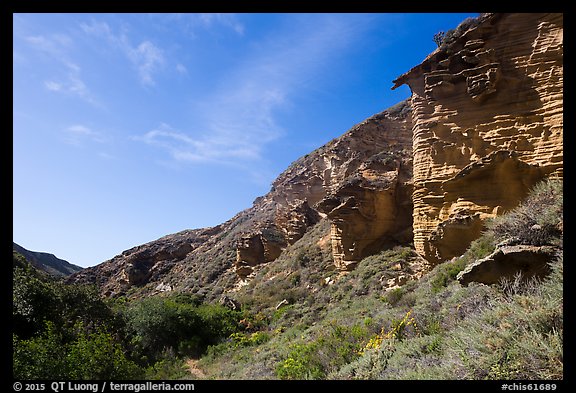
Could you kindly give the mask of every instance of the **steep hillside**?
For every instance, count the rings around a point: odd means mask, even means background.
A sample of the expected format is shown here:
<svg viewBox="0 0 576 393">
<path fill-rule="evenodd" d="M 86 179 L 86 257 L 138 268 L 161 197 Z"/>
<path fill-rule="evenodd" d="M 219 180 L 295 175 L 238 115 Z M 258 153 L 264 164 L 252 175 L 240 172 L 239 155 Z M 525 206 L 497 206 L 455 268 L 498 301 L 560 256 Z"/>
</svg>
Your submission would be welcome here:
<svg viewBox="0 0 576 393">
<path fill-rule="evenodd" d="M 409 246 L 398 246 L 361 259 L 353 271 L 338 271 L 332 261 L 328 220 L 322 219 L 273 262 L 259 266 L 252 279 L 230 293 L 224 305 L 203 303 L 199 297 L 183 293 L 171 293 L 128 301 L 101 298 L 91 286 L 67 285 L 35 275 L 14 253 L 13 296 L 13 315 L 17 328 L 13 340 L 13 370 L 16 379 L 235 379 L 399 379 L 550 380 L 546 386 L 563 386 L 563 185 L 558 180 L 539 183 L 519 206 L 508 213 L 490 220 L 487 231 L 471 245 L 463 255 L 421 274 L 422 258 Z M 510 245 L 517 247 L 547 247 L 552 250 L 544 276 L 521 270 L 487 285 L 466 278 L 480 262 L 493 265 L 489 258 Z"/>
<path fill-rule="evenodd" d="M 27 261 L 31 263 L 33 267 L 58 277 L 64 277 L 80 271 L 84 268 L 72 264 L 67 261 L 57 258 L 55 255 L 43 252 L 30 251 L 15 243 L 13 243 L 13 250 L 24 256 Z"/>
<path fill-rule="evenodd" d="M 461 256 L 427 271 L 417 279 L 399 279 L 407 272 L 416 272 L 422 261 L 411 247 L 399 246 L 362 259 L 353 272 L 338 273 L 331 264 L 329 250 L 324 247 L 328 224 L 324 222 L 319 223 L 273 264 L 265 265 L 251 282 L 234 294 L 244 307 L 256 314 L 258 323 L 248 326 L 248 330 L 210 348 L 197 364 L 206 378 L 225 379 L 554 379 L 563 379 L 563 199 L 562 182 L 539 183 L 521 206 L 490 222 L 488 230 Z M 548 261 L 546 277 L 541 277 L 520 271 L 489 285 L 472 282 L 462 285 L 460 281 L 469 268 L 509 243 L 511 238 L 519 246 L 544 245 L 554 250 Z M 391 287 L 390 282 L 399 282 L 403 285 Z M 541 229 L 533 229 L 537 222 Z"/>
<path fill-rule="evenodd" d="M 358 260 L 385 248 L 410 241 L 412 222 L 411 192 L 412 164 L 409 102 L 403 102 L 360 123 L 341 136 L 295 162 L 275 180 L 269 193 L 255 200 L 253 206 L 220 225 L 210 228 L 183 231 L 128 250 L 110 260 L 71 276 L 70 282 L 95 282 L 108 297 L 126 294 L 135 296 L 170 291 L 187 291 L 215 299 L 253 276 L 259 267 L 276 259 L 325 216 L 332 222 L 328 241 L 335 267 L 342 270 L 351 269 Z"/>
</svg>

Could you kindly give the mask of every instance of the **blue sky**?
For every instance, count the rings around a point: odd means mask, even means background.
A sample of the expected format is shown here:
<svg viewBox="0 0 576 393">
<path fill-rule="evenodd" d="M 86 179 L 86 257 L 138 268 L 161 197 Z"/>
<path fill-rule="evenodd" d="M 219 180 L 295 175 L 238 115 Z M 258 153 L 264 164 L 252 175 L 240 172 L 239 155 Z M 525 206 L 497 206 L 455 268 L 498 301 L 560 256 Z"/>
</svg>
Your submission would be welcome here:
<svg viewBox="0 0 576 393">
<path fill-rule="evenodd" d="M 392 80 L 420 63 L 436 46 L 431 37 L 439 31 L 454 28 L 470 14 L 311 14 L 13 14 L 13 241 L 30 250 L 49 252 L 80 266 L 94 266 L 132 247 L 181 230 L 218 225 L 251 206 L 254 199 L 269 192 L 271 183 L 291 162 L 347 131 L 350 127 L 410 96 L 407 86 L 391 91 Z"/>
</svg>

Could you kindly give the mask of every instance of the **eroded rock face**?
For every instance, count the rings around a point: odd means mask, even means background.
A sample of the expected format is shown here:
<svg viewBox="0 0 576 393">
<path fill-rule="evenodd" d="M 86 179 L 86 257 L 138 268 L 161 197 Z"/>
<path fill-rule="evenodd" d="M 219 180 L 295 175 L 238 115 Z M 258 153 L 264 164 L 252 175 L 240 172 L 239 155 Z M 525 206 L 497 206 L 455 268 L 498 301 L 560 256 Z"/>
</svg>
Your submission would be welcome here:
<svg viewBox="0 0 576 393">
<path fill-rule="evenodd" d="M 563 176 L 563 14 L 525 14 L 485 14 L 448 45 L 443 45 L 419 65 L 397 79 L 394 87 L 407 83 L 412 90 L 414 171 L 414 244 L 417 251 L 433 264 L 461 254 L 480 233 L 486 219 L 503 213 L 514 207 L 525 197 L 532 186 L 547 176 Z"/>
<path fill-rule="evenodd" d="M 287 206 L 278 205 L 275 219 L 276 227 L 281 228 L 285 234 L 285 239 L 288 244 L 293 244 L 304 235 L 308 228 L 320 221 L 321 217 L 316 209 L 311 208 L 307 200 L 298 200 Z"/>
<path fill-rule="evenodd" d="M 242 236 L 238 242 L 236 247 L 237 253 L 235 268 L 238 275 L 244 278 L 248 276 L 253 270 L 254 266 L 275 260 L 286 246 L 285 239 L 275 227 L 269 227 L 257 232 Z"/>
<path fill-rule="evenodd" d="M 326 214 L 331 221 L 331 237 L 334 262 L 337 268 L 344 270 L 352 270 L 361 259 L 393 245 L 409 242 L 412 236 L 411 173 L 411 155 L 409 151 L 402 150 L 394 152 L 388 151 L 384 154 L 375 156 L 360 167 L 357 172 L 332 193 L 316 205 L 320 211 Z"/>
<path fill-rule="evenodd" d="M 253 266 L 275 259 L 285 245 L 292 244 L 302 237 L 308 228 L 318 222 L 324 214 L 332 220 L 332 246 L 335 265 L 340 269 L 349 270 L 363 257 L 379 251 L 385 246 L 411 240 L 412 210 L 411 196 L 412 188 L 412 142 L 409 101 L 405 101 L 360 123 L 340 137 L 295 162 L 275 181 L 271 192 L 257 201 L 255 208 L 266 206 L 274 209 L 273 227 L 275 233 L 274 252 L 268 253 L 273 259 L 265 258 L 266 241 L 257 229 L 245 234 L 238 244 L 237 252 L 236 271 L 243 278 L 253 271 Z"/>
</svg>

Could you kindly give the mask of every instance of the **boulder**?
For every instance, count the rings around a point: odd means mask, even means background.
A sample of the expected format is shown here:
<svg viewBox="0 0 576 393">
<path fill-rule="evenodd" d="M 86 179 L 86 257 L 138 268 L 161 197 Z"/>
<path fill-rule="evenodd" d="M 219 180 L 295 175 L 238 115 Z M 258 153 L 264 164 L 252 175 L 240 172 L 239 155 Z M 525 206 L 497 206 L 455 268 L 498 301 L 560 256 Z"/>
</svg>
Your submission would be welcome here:
<svg viewBox="0 0 576 393">
<path fill-rule="evenodd" d="M 503 246 L 498 248 L 491 254 L 470 264 L 462 271 L 458 274 L 457 279 L 463 286 L 473 282 L 488 284 L 498 283 L 501 279 L 511 279 L 519 273 L 523 279 L 528 279 L 534 277 L 542 278 L 550 272 L 549 263 L 553 261 L 557 256 L 557 248 L 550 246 L 512 245 L 514 246 Z"/>
</svg>

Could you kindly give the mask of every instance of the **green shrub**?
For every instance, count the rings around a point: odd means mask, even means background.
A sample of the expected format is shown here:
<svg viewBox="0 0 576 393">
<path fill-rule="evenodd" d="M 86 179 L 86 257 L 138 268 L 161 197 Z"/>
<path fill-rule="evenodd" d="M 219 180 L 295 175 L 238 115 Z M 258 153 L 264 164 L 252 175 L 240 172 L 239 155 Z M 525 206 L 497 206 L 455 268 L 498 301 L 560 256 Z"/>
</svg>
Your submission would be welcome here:
<svg viewBox="0 0 576 393">
<path fill-rule="evenodd" d="M 29 338 L 44 330 L 46 321 L 51 321 L 57 329 L 70 329 L 77 323 L 81 321 L 87 326 L 106 326 L 120 323 L 111 307 L 101 298 L 96 287 L 88 285 L 72 285 L 59 282 L 37 272 L 29 264 L 23 267 L 16 265 L 13 271 L 13 304 L 14 332 L 21 338 Z"/>
<path fill-rule="evenodd" d="M 174 352 L 167 350 L 162 354 L 157 362 L 147 368 L 145 374 L 145 379 L 150 380 L 171 380 L 186 379 L 191 377 L 184 360 L 175 356 Z"/>
<path fill-rule="evenodd" d="M 201 327 L 199 330 L 200 336 L 206 344 L 213 344 L 223 339 L 228 337 L 235 332 L 241 330 L 239 322 L 243 316 L 242 312 L 233 310 L 218 304 L 203 304 L 197 308 L 198 315 L 200 318 Z"/>
<path fill-rule="evenodd" d="M 69 342 L 65 341 L 64 337 L 58 333 L 53 323 L 47 322 L 45 331 L 38 336 L 25 340 L 20 340 L 14 335 L 13 340 L 13 368 L 14 378 L 19 379 L 134 379 L 142 377 L 142 370 L 133 362 L 127 358 L 120 343 L 116 342 L 110 333 L 102 329 L 95 332 L 88 332 L 82 323 L 78 323 L 75 327 L 76 338 Z"/>
<path fill-rule="evenodd" d="M 282 379 L 323 379 L 328 374 L 335 371 L 359 357 L 361 351 L 371 332 L 366 325 L 345 326 L 330 322 L 317 338 L 305 344 L 294 344 L 287 357 L 276 366 L 276 376 Z"/>
<path fill-rule="evenodd" d="M 538 246 L 557 243 L 563 229 L 563 182 L 558 180 L 549 180 L 538 183 L 531 191 L 528 197 L 516 208 L 507 214 L 496 218 L 489 225 L 490 230 L 498 237 L 502 239 L 511 239 L 518 243 Z"/>
<path fill-rule="evenodd" d="M 472 242 L 462 257 L 460 257 L 462 263 L 468 263 L 476 260 L 481 259 L 489 255 L 494 251 L 499 240 L 496 236 L 492 231 L 486 231 L 482 236 Z"/>
<path fill-rule="evenodd" d="M 66 356 L 69 372 L 68 379 L 79 379 L 83 380 L 100 379 L 133 379 L 141 377 L 141 371 L 135 363 L 127 359 L 123 349 L 121 345 L 115 341 L 110 333 L 102 329 L 92 333 L 86 333 L 81 323 L 76 328 L 78 332 L 76 340 L 69 345 Z"/>
<path fill-rule="evenodd" d="M 389 304 L 393 306 L 397 304 L 402 298 L 405 292 L 402 287 L 398 287 L 400 288 L 395 288 L 387 292 L 385 296 L 384 295 L 384 300 L 388 302 Z"/>
<path fill-rule="evenodd" d="M 37 271 L 28 264 L 19 260 L 14 264 L 13 277 L 13 368 L 15 378 L 24 379 L 107 379 L 136 378 L 142 375 L 141 369 L 130 360 L 130 354 L 126 351 L 124 324 L 116 310 L 117 306 L 101 298 L 95 286 L 65 284 Z"/>
<path fill-rule="evenodd" d="M 68 370 L 66 360 L 66 352 L 62 345 L 62 337 L 56 330 L 53 323 L 47 321 L 45 329 L 40 335 L 26 340 L 21 340 L 15 335 L 13 335 L 13 375 L 15 379 L 33 380 L 34 379 L 65 379 L 68 375 Z"/>
<path fill-rule="evenodd" d="M 447 349 L 447 358 L 459 359 L 460 366 L 453 369 L 465 378 L 478 379 L 563 379 L 563 313 L 562 278 L 559 273 L 562 269 L 562 260 L 552 263 L 553 273 L 539 285 L 528 283 L 529 288 L 515 292 L 502 293 L 500 297 L 492 300 L 492 305 L 465 319 L 447 337 L 444 343 Z"/>
<path fill-rule="evenodd" d="M 446 32 L 442 31 L 440 31 L 433 36 L 433 40 L 439 48 L 441 46 L 444 39 L 444 37 L 446 34 Z"/>
<path fill-rule="evenodd" d="M 317 343 L 312 343 L 308 344 L 299 344 L 293 345 L 288 357 L 278 364 L 276 368 L 276 376 L 281 379 L 294 379 L 298 380 L 307 379 L 321 379 L 325 377 L 325 373 L 321 365 L 315 357 L 318 345 Z"/>
<path fill-rule="evenodd" d="M 363 355 L 355 360 L 345 365 L 338 370 L 334 370 L 328 377 L 330 379 L 343 379 L 368 380 L 379 379 L 379 373 L 387 368 L 388 361 L 394 352 L 394 346 L 387 342 L 386 345 L 364 351 Z"/>
<path fill-rule="evenodd" d="M 232 341 L 232 345 L 235 347 L 242 347 L 259 345 L 263 343 L 268 341 L 270 338 L 269 334 L 266 332 L 257 331 L 249 334 L 245 333 L 233 333 L 229 336 Z"/>
<path fill-rule="evenodd" d="M 241 311 L 234 311 L 220 305 L 206 304 L 199 304 L 195 301 L 181 297 L 150 297 L 134 303 L 126 310 L 128 328 L 132 335 L 132 342 L 141 354 L 156 359 L 165 350 L 169 348 L 180 351 L 182 355 L 197 355 L 203 352 L 208 345 L 214 344 L 240 329 L 239 322 L 242 316 Z"/>
<path fill-rule="evenodd" d="M 424 345 L 424 353 L 429 353 L 440 352 L 442 344 L 442 336 L 437 334 L 432 336 L 431 337 L 431 341 Z"/>
<path fill-rule="evenodd" d="M 443 331 L 440 317 L 436 315 L 433 315 L 427 320 L 423 324 L 419 324 L 422 328 L 422 333 L 426 335 L 434 335 L 439 334 Z"/>
<path fill-rule="evenodd" d="M 134 303 L 130 305 L 126 312 L 127 324 L 128 329 L 132 336 L 132 342 L 135 346 L 138 352 L 156 358 L 165 348 L 177 346 L 188 328 L 192 328 L 199 323 L 199 319 L 193 309 L 189 308 L 179 310 L 177 304 L 166 299 L 158 297 L 151 297 Z M 186 311 L 190 311 L 189 317 L 184 315 Z"/>
<path fill-rule="evenodd" d="M 433 276 L 430 282 L 432 293 L 438 293 L 451 282 L 455 280 L 458 273 L 464 269 L 466 265 L 464 259 L 460 258 L 456 258 L 451 261 L 443 263 L 438 266 L 434 269 Z"/>
</svg>

